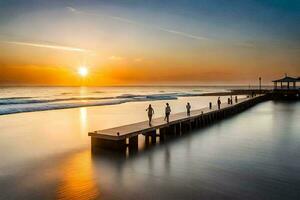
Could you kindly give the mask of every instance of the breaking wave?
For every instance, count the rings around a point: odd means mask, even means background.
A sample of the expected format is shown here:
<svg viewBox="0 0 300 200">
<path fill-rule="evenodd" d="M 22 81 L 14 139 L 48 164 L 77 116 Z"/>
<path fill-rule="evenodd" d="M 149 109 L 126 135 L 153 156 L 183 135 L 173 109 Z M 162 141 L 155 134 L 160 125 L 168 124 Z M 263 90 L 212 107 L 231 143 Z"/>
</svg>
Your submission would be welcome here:
<svg viewBox="0 0 300 200">
<path fill-rule="evenodd" d="M 106 97 L 106 96 L 90 96 L 76 97 L 77 96 L 66 97 L 65 95 L 73 94 L 68 92 L 61 93 L 60 98 L 56 96 L 44 97 L 30 97 L 22 96 L 18 97 L 0 98 L 0 115 L 28 112 L 40 111 L 62 109 L 83 107 L 92 106 L 100 106 L 122 104 L 122 103 L 144 101 L 170 100 L 175 100 L 180 97 L 184 97 L 199 96 L 206 95 L 204 92 L 200 93 L 176 92 L 170 92 L 168 93 L 161 91 L 159 93 L 153 94 L 124 94 L 113 96 Z M 101 91 L 95 91 L 98 92 L 103 92 Z"/>
<path fill-rule="evenodd" d="M 61 109 L 74 108 L 92 106 L 96 106 L 113 105 L 125 103 L 130 102 L 147 101 L 166 100 L 175 100 L 179 97 L 185 96 L 189 96 L 191 94 L 177 93 L 171 93 L 167 94 L 162 94 L 139 95 L 135 94 L 123 94 L 118 96 L 112 97 L 80 97 L 44 99 L 43 98 L 23 97 L 0 98 L 0 115 L 28 112 L 40 111 Z"/>
</svg>

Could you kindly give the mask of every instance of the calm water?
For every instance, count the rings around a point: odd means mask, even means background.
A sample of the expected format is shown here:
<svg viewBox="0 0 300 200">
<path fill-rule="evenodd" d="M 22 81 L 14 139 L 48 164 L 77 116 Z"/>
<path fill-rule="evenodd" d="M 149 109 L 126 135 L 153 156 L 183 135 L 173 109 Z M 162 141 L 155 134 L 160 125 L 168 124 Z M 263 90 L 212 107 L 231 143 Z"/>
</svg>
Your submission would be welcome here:
<svg viewBox="0 0 300 200">
<path fill-rule="evenodd" d="M 149 102 L 141 101 L 107 106 L 78 108 L 6 115 L 0 116 L 0 155 L 1 159 L 0 168 L 0 199 L 300 199 L 300 102 L 268 102 L 262 103 L 242 113 L 211 126 L 172 140 L 165 143 L 143 148 L 143 137 L 139 138 L 141 146 L 140 150 L 135 156 L 123 157 L 101 154 L 91 155 L 87 131 L 99 129 L 146 119 L 144 109 Z M 217 97 L 197 97 L 180 97 L 170 100 L 158 100 L 151 102 L 156 110 L 156 117 L 162 115 L 163 106 L 166 101 L 170 103 L 173 108 L 174 112 L 182 111 L 186 102 L 190 101 L 194 109 L 206 106 L 208 101 L 213 101 Z"/>
</svg>

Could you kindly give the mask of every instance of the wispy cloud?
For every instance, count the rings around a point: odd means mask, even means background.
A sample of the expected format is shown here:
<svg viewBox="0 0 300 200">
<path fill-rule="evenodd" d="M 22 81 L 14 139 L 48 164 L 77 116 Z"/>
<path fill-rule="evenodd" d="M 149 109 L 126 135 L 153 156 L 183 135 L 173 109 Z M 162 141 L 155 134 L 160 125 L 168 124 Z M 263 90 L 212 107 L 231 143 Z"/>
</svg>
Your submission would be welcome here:
<svg viewBox="0 0 300 200">
<path fill-rule="evenodd" d="M 135 57 L 134 62 L 142 62 L 143 60 L 143 58 L 136 58 Z"/>
<path fill-rule="evenodd" d="M 72 12 L 76 12 L 78 11 L 74 8 L 69 6 L 67 7 L 66 8 Z"/>
<path fill-rule="evenodd" d="M 118 56 L 110 56 L 109 59 L 112 60 L 123 60 L 125 58 Z"/>
<path fill-rule="evenodd" d="M 67 46 L 55 45 L 39 43 L 26 42 L 18 41 L 0 41 L 3 43 L 14 45 L 28 46 L 32 47 L 45 48 L 57 50 L 67 51 L 80 52 L 84 53 L 85 52 L 89 52 L 91 51 L 86 49 L 80 48 Z"/>
<path fill-rule="evenodd" d="M 71 7 L 67 7 L 68 10 L 73 13 L 78 14 L 86 15 L 96 17 L 106 17 L 111 19 L 117 21 L 129 24 L 135 25 L 140 27 L 144 27 L 146 29 L 150 29 L 157 30 L 174 35 L 176 35 L 184 38 L 196 40 L 201 41 L 206 41 L 211 42 L 215 44 L 222 44 L 223 42 L 219 40 L 213 38 L 202 36 L 197 35 L 177 30 L 169 29 L 164 27 L 153 25 L 144 24 L 138 21 L 132 20 L 127 18 L 110 15 L 94 13 L 85 11 Z M 246 48 L 252 48 L 256 47 L 256 44 L 240 41 L 232 41 L 229 45 L 241 47 Z"/>
<path fill-rule="evenodd" d="M 166 29 L 158 27 L 156 28 L 162 31 L 168 32 L 169 33 L 178 35 L 189 38 L 199 40 L 206 40 L 210 39 L 206 37 L 198 36 L 187 33 L 174 30 Z"/>
<path fill-rule="evenodd" d="M 149 25 L 141 23 L 140 22 L 125 18 L 116 16 L 100 14 L 97 14 L 77 9 L 73 7 L 66 7 L 68 10 L 74 13 L 79 14 L 83 14 L 91 16 L 100 17 L 106 16 L 114 20 L 129 24 L 133 24 L 147 28 L 154 29 L 171 34 L 180 36 L 186 38 L 198 40 L 211 40 L 211 39 L 207 37 L 199 36 L 184 32 L 170 29 L 164 28 L 162 27 Z"/>
</svg>

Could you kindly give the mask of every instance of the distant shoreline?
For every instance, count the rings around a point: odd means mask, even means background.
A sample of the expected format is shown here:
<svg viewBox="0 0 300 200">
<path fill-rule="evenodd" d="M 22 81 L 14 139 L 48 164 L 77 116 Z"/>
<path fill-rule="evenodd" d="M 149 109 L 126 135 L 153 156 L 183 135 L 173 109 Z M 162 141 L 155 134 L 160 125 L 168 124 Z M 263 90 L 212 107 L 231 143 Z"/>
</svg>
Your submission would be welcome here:
<svg viewBox="0 0 300 200">
<path fill-rule="evenodd" d="M 142 87 L 150 87 L 154 88 L 167 87 L 185 87 L 187 88 L 192 87 L 190 88 L 197 87 L 217 88 L 240 88 L 249 89 L 249 85 L 220 85 L 222 84 L 218 85 L 101 85 L 75 85 L 29 85 L 12 85 L 14 84 L 9 85 L 3 84 L 4 85 L 0 85 L 0 88 L 5 88 L 5 87 L 9 88 L 11 87 L 20 88 L 25 87 L 23 88 L 34 87 L 42 87 L 59 88 L 63 88 L 67 87 L 72 88 L 84 87 L 89 88 L 116 88 L 121 87 L 119 88 L 124 88 L 129 87 L 127 88 Z M 263 85 L 260 87 L 265 88 L 271 88 L 274 86 L 272 85 Z M 259 88 L 255 85 L 250 85 L 250 89 L 253 88 L 251 89 Z"/>
</svg>

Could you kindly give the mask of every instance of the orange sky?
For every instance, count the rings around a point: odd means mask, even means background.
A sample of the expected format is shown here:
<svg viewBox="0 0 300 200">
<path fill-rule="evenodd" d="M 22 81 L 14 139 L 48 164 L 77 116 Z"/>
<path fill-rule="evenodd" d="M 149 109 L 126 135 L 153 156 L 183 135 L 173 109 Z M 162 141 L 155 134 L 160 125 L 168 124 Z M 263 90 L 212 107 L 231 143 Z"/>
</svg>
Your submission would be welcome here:
<svg viewBox="0 0 300 200">
<path fill-rule="evenodd" d="M 0 25 L 0 85 L 114 85 L 175 84 L 179 85 L 188 84 L 253 84 L 261 75 L 264 84 L 269 84 L 272 79 L 277 79 L 287 73 L 291 76 L 300 76 L 299 40 L 289 30 L 282 27 L 293 25 L 292 11 L 284 12 L 277 16 L 275 11 L 273 16 L 265 16 L 265 10 L 257 10 L 258 19 L 253 19 L 253 15 L 245 4 L 231 5 L 243 10 L 246 15 L 232 18 L 228 13 L 216 12 L 213 16 L 214 7 L 207 7 L 212 13 L 200 12 L 191 5 L 181 8 L 194 14 L 192 18 L 176 13 L 176 8 L 167 8 L 168 13 L 157 10 L 159 6 L 154 4 L 148 7 L 143 6 L 136 8 L 136 4 L 104 5 L 95 2 L 90 5 L 76 5 L 46 4 L 46 7 L 36 5 L 33 0 L 31 5 L 22 4 L 8 5 L 7 9 L 2 10 Z M 77 70 L 81 66 L 86 66 L 89 70 L 89 75 L 83 79 L 78 75 Z M 279 16 L 285 16 L 292 21 L 278 23 Z M 262 19 L 269 23 L 260 24 Z M 9 17 L 11 12 L 15 12 L 13 17 Z"/>
<path fill-rule="evenodd" d="M 281 66 L 296 66 L 297 59 L 291 56 L 291 60 L 288 60 L 278 52 L 276 56 L 260 55 L 242 55 L 233 48 L 228 48 L 228 52 L 216 51 L 199 53 L 199 55 L 189 55 L 185 52 L 179 50 L 171 53 L 164 51 L 154 54 L 144 54 L 144 57 L 138 55 L 122 54 L 116 56 L 111 53 L 97 52 L 75 52 L 37 47 L 2 44 L 0 48 L 6 52 L 0 55 L 1 62 L 0 73 L 0 84 L 5 85 L 98 85 L 118 85 L 169 84 L 251 84 L 257 81 L 258 76 L 262 76 L 265 84 L 268 84 L 271 79 L 278 78 L 287 72 L 290 74 L 300 74 L 298 68 L 291 68 L 287 69 Z M 77 70 L 80 66 L 85 66 L 89 69 L 89 73 L 87 77 L 83 78 L 78 75 Z M 198 52 L 204 51 L 199 48 Z"/>
</svg>

